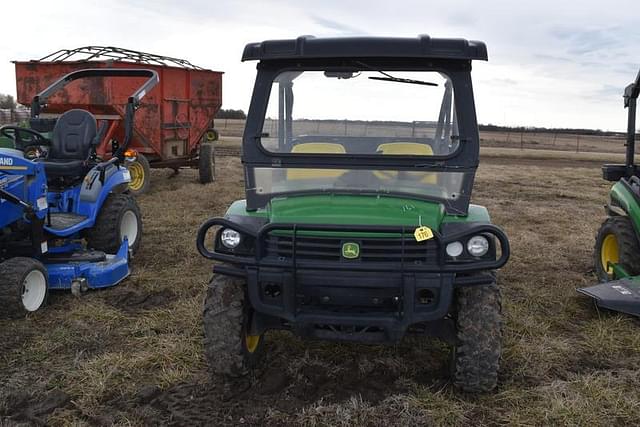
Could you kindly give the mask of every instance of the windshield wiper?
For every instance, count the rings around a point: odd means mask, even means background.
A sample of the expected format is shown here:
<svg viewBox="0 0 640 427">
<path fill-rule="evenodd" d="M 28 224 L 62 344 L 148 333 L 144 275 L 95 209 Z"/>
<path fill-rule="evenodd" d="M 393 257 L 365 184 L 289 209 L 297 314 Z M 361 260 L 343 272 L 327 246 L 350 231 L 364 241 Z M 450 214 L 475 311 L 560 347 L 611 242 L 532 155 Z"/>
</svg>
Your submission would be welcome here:
<svg viewBox="0 0 640 427">
<path fill-rule="evenodd" d="M 383 81 L 387 81 L 403 83 L 422 85 L 431 86 L 439 86 L 435 83 L 418 80 L 402 78 L 394 77 L 387 74 L 379 71 L 379 72 L 387 76 L 385 77 L 378 77 L 372 76 L 368 77 L 369 79 Z"/>
<path fill-rule="evenodd" d="M 438 86 L 438 84 L 436 83 L 413 79 L 401 78 L 393 76 L 386 72 L 377 69 L 363 62 L 355 61 L 355 65 L 356 64 L 369 70 L 374 71 L 383 75 L 385 77 L 376 77 L 372 76 L 368 77 L 369 79 L 383 81 L 387 81 L 403 83 L 423 85 L 430 86 Z"/>
</svg>

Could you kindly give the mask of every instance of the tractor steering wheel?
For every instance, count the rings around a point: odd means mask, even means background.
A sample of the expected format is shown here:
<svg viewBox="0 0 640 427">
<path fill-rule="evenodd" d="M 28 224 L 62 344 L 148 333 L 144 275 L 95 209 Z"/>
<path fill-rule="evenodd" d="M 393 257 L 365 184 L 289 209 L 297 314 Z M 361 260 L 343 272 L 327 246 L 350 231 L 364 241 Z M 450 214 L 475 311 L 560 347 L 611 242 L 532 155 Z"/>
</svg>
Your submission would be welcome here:
<svg viewBox="0 0 640 427">
<path fill-rule="evenodd" d="M 31 159 L 41 157 L 43 153 L 40 147 L 51 145 L 48 139 L 38 132 L 32 129 L 9 125 L 0 127 L 0 135 L 1 135 L 14 141 L 15 148 L 25 153 L 25 157 Z"/>
</svg>

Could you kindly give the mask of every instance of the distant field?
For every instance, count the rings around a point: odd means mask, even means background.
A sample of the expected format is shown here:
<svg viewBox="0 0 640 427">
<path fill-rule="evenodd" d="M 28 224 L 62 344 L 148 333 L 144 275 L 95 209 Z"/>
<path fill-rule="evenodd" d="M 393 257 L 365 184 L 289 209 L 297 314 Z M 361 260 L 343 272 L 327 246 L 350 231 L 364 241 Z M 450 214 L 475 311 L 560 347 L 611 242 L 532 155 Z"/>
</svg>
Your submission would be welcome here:
<svg viewBox="0 0 640 427">
<path fill-rule="evenodd" d="M 582 152 L 625 153 L 624 137 L 611 137 L 557 133 L 527 132 L 504 132 L 480 131 L 481 146 L 526 149 L 539 149 Z M 294 124 L 296 132 L 317 134 L 323 132 L 334 135 L 341 135 L 362 136 L 367 135 L 404 136 L 422 136 L 426 134 L 432 134 L 433 130 L 422 125 L 409 123 L 390 126 L 384 126 L 363 122 L 331 121 L 301 121 Z M 242 136 L 244 120 L 224 119 L 217 119 L 215 123 L 222 136 L 237 137 Z M 277 130 L 276 121 L 268 121 L 265 125 L 265 131 L 275 134 Z"/>
</svg>

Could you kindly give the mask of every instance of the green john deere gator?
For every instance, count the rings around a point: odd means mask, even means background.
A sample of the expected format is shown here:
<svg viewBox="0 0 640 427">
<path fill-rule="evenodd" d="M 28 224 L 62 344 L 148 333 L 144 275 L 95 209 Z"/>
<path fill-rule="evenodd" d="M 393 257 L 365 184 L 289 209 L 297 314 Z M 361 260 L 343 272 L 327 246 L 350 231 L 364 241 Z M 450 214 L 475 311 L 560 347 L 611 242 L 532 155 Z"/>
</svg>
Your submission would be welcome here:
<svg viewBox="0 0 640 427">
<path fill-rule="evenodd" d="M 465 391 L 482 392 L 495 388 L 501 352 L 501 300 L 495 272 L 509 260 L 509 243 L 504 233 L 491 223 L 487 208 L 469 203 L 479 156 L 479 137 L 470 72 L 472 60 L 487 60 L 485 43 L 460 39 L 412 38 L 303 38 L 267 41 L 246 45 L 242 60 L 258 60 L 257 75 L 244 132 L 242 152 L 247 199 L 234 202 L 223 218 L 212 218 L 201 225 L 196 242 L 202 256 L 217 261 L 204 305 L 205 353 L 213 373 L 243 377 L 260 360 L 267 330 L 284 329 L 304 338 L 371 343 L 397 343 L 407 334 L 435 336 L 453 345 L 453 383 Z"/>
<path fill-rule="evenodd" d="M 593 298 L 599 307 L 634 315 L 640 317 L 640 170 L 634 161 L 636 132 L 636 105 L 640 90 L 640 70 L 634 82 L 626 87 L 624 93 L 624 106 L 628 109 L 627 122 L 626 155 L 625 164 L 605 164 L 602 168 L 604 180 L 615 182 L 610 191 L 608 203 L 605 207 L 607 215 L 597 234 L 594 252 L 594 266 L 596 274 L 602 283 L 591 287 L 578 289 L 578 291 Z"/>
</svg>

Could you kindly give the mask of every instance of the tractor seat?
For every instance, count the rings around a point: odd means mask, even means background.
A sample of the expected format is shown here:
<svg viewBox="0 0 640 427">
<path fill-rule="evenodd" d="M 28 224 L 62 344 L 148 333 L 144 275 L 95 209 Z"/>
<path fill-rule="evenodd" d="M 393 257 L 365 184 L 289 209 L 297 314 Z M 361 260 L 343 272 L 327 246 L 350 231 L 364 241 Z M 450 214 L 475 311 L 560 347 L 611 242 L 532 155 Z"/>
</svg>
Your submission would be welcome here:
<svg viewBox="0 0 640 427">
<path fill-rule="evenodd" d="M 48 177 L 83 177 L 90 168 L 88 164 L 97 133 L 97 123 L 95 117 L 87 111 L 79 109 L 74 109 L 66 112 L 59 117 L 55 125 L 47 158 L 40 160 L 44 165 Z"/>
</svg>

